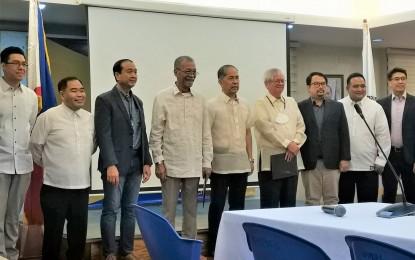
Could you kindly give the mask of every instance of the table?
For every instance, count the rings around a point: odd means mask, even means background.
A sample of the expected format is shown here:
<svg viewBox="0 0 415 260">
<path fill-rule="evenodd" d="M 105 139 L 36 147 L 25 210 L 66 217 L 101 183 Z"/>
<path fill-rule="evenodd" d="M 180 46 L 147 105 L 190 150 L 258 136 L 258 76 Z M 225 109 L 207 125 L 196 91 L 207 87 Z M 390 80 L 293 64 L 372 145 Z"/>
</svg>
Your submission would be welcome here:
<svg viewBox="0 0 415 260">
<path fill-rule="evenodd" d="M 351 259 L 349 249 L 344 239 L 346 235 L 359 235 L 392 244 L 415 253 L 415 217 L 413 216 L 390 219 L 376 217 L 376 211 L 388 205 L 383 203 L 357 203 L 355 204 L 345 204 L 346 212 L 345 216 L 341 217 L 337 217 L 323 212 L 320 206 L 268 209 L 233 211 L 227 211 L 223 213 L 217 240 L 214 260 L 221 260 L 236 259 L 240 260 L 247 259 L 253 259 L 253 254 L 249 250 L 245 233 L 242 227 L 242 223 L 247 222 L 253 222 L 277 228 L 301 237 L 317 245 L 324 250 L 331 259 Z"/>
</svg>

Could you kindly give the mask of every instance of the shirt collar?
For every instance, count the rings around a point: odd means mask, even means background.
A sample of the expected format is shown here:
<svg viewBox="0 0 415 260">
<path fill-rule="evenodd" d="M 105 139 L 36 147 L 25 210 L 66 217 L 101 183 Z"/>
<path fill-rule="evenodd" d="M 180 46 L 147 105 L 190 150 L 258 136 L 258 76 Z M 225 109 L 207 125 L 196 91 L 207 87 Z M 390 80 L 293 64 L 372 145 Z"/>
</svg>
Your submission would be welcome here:
<svg viewBox="0 0 415 260">
<path fill-rule="evenodd" d="M 347 96 L 348 102 L 352 105 L 350 106 L 354 106 L 354 104 L 359 104 L 357 105 L 361 106 L 368 100 L 367 96 L 364 96 L 363 99 L 357 102 L 353 101 L 350 97 L 351 96 Z"/>
<path fill-rule="evenodd" d="M 0 77 L 1 84 L 0 84 L 4 92 L 5 92 L 11 89 L 14 89 L 14 87 L 8 84 L 3 78 L 4 77 Z M 22 88 L 22 84 L 20 83 L 18 88 L 17 89 L 21 91 L 22 92 L 23 92 Z"/>
<path fill-rule="evenodd" d="M 279 102 L 285 103 L 285 99 L 281 94 L 280 99 L 275 98 L 274 96 L 268 93 L 266 96 L 272 103 Z"/>
<path fill-rule="evenodd" d="M 404 100 L 405 99 L 406 101 L 407 94 L 406 90 L 402 96 Z M 392 94 L 392 100 L 394 100 L 397 96 L 393 93 Z"/>
<path fill-rule="evenodd" d="M 315 104 L 317 104 L 317 101 L 312 97 L 310 97 L 311 102 L 313 105 L 314 106 L 318 106 Z M 324 105 L 326 100 L 324 98 L 321 106 L 319 106 L 317 107 L 320 107 Z"/>
<path fill-rule="evenodd" d="M 122 91 L 121 87 L 117 84 L 116 87 L 119 92 L 120 93 L 122 97 L 130 98 L 132 96 L 132 92 L 130 89 L 127 95 L 126 93 Z"/>
<path fill-rule="evenodd" d="M 226 95 L 225 93 L 221 92 L 219 96 L 219 100 L 220 99 L 226 103 L 228 103 L 233 100 L 237 101 L 238 103 L 239 101 L 239 100 L 237 96 L 234 98 L 232 98 Z"/>
<path fill-rule="evenodd" d="M 180 93 L 180 94 L 184 95 L 189 94 L 189 95 L 193 95 L 193 92 L 192 94 L 191 90 L 187 93 L 182 93 L 176 85 L 174 85 L 173 88 L 173 94 L 176 95 Z"/>
<path fill-rule="evenodd" d="M 63 103 L 62 102 L 61 106 L 63 110 L 67 115 L 71 116 L 76 115 L 74 116 L 80 117 L 80 111 L 81 109 L 76 110 L 78 111 L 74 111 L 68 107 Z"/>
</svg>

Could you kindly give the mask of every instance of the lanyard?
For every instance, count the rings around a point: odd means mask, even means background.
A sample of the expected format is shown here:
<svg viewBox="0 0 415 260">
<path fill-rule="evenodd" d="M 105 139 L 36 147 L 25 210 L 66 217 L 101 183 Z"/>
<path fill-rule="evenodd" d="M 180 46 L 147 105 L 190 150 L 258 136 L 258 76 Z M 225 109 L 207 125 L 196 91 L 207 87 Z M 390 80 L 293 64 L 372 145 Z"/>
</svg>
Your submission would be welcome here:
<svg viewBox="0 0 415 260">
<path fill-rule="evenodd" d="M 271 105 L 273 106 L 271 107 L 274 107 L 275 111 L 276 109 L 278 113 L 279 112 L 276 108 L 271 101 L 267 95 L 266 97 Z M 284 106 L 284 111 L 286 107 L 285 99 L 282 95 L 281 98 L 282 101 Z"/>
<path fill-rule="evenodd" d="M 129 117 L 131 121 L 133 120 L 132 113 L 132 97 L 129 95 L 124 95 L 125 98 L 129 106 L 128 109 Z"/>
</svg>

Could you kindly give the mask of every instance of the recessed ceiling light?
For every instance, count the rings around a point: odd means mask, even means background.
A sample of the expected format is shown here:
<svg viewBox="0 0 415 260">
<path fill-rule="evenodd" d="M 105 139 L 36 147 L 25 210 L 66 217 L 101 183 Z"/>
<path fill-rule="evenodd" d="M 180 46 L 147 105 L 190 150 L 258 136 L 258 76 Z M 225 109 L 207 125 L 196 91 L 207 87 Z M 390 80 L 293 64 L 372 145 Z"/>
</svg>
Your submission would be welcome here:
<svg viewBox="0 0 415 260">
<path fill-rule="evenodd" d="M 287 24 L 287 28 L 290 29 L 294 28 L 293 27 L 293 24 Z"/>
<path fill-rule="evenodd" d="M 371 41 L 376 42 L 382 42 L 385 41 L 381 38 L 375 38 Z"/>
</svg>

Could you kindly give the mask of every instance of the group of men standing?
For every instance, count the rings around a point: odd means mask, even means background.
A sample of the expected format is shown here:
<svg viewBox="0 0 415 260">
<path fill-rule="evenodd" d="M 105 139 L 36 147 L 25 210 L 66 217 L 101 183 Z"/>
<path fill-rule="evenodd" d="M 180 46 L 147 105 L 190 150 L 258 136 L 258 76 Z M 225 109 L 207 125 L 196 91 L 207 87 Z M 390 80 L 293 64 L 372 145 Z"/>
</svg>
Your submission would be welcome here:
<svg viewBox="0 0 415 260">
<path fill-rule="evenodd" d="M 382 175 L 383 193 L 382 201 L 386 203 L 394 203 L 397 195 L 397 181 L 382 152 L 376 144 L 370 129 L 395 170 L 402 179 L 406 196 L 409 202 L 415 203 L 415 140 L 413 136 L 415 132 L 415 120 L 414 97 L 406 92 L 407 73 L 405 69 L 399 68 L 394 68 L 387 73 L 388 86 L 393 93 L 377 102 L 366 97 L 366 82 L 364 76 L 359 73 L 353 73 L 348 76 L 346 89 L 349 95 L 337 102 L 324 97 L 324 88 L 327 84 L 326 76 L 318 72 L 313 72 L 307 77 L 306 82 L 311 97 L 299 103 L 299 108 L 305 121 L 307 140 L 301 148 L 301 153 L 305 168 L 302 174 L 306 197 L 306 205 L 320 205 L 322 200 L 324 204 L 353 203 L 357 191 L 357 202 L 377 202 L 379 188 L 378 175 Z M 360 117 L 355 107 L 356 103 L 360 108 L 367 123 Z"/>
<path fill-rule="evenodd" d="M 258 174 L 261 208 L 296 206 L 298 175 L 285 178 L 272 178 L 271 155 L 283 154 L 286 161 L 297 161 L 304 185 L 307 205 L 353 203 L 356 186 L 359 202 L 377 201 L 378 187 L 378 174 L 382 174 L 384 190 L 383 202 L 395 203 L 397 188 L 396 180 L 363 121 L 354 108 L 355 104 L 361 107 L 368 124 L 403 181 L 408 202 L 415 202 L 415 98 L 406 93 L 407 71 L 396 67 L 388 73 L 388 84 L 393 94 L 376 102 L 367 98 L 365 79 L 361 73 L 353 73 L 347 79 L 348 96 L 337 102 L 326 97 L 327 77 L 319 72 L 312 72 L 305 81 L 311 97 L 298 103 L 292 98 L 283 95 L 286 82 L 284 74 L 277 68 L 267 70 L 264 75 L 264 84 L 269 93 L 256 102 L 252 112 L 247 102 L 237 95 L 240 81 L 237 67 L 227 64 L 219 68 L 217 75 L 221 91 L 218 96 L 208 101 L 191 89 L 198 73 L 194 59 L 186 55 L 175 59 L 173 71 L 177 81 L 156 95 L 153 105 L 151 129 L 149 139 L 146 130 L 143 103 L 132 91 L 137 81 L 137 68 L 133 61 L 126 59 L 118 60 L 112 68 L 116 83 L 113 89 L 96 97 L 94 116 L 82 108 L 86 97 L 82 82 L 75 77 L 64 78 L 57 84 L 62 104 L 37 116 L 37 98 L 35 93 L 21 84 L 27 65 L 23 51 L 15 47 L 8 47 L 1 52 L 1 63 L 4 75 L 0 80 L 0 194 L 3 201 L 0 205 L 0 256 L 17 260 L 18 218 L 30 180 L 30 173 L 33 169 L 32 160 L 44 168 L 44 177 L 40 197 L 45 223 L 42 259 L 58 259 L 65 220 L 67 221 L 68 248 L 66 255 L 68 259 L 82 259 L 86 238 L 91 155 L 100 147 L 98 167 L 102 177 L 104 193 L 103 208 L 100 222 L 104 256 L 108 259 L 138 259 L 133 255 L 135 218 L 133 205 L 137 200 L 141 182 L 146 182 L 151 176 L 151 164 L 155 163 L 155 174 L 161 180 L 162 198 L 162 213 L 174 228 L 178 198 L 180 192 L 183 209 L 183 237 L 196 238 L 197 196 L 200 177 L 211 179 L 211 200 L 208 219 L 209 231 L 208 255 L 213 255 L 220 221 L 229 189 L 228 201 L 230 210 L 244 210 L 247 179 L 254 170 L 251 127 L 255 129 L 258 153 Z M 115 239 L 116 219 L 121 209 L 120 237 L 118 251 Z"/>
</svg>

